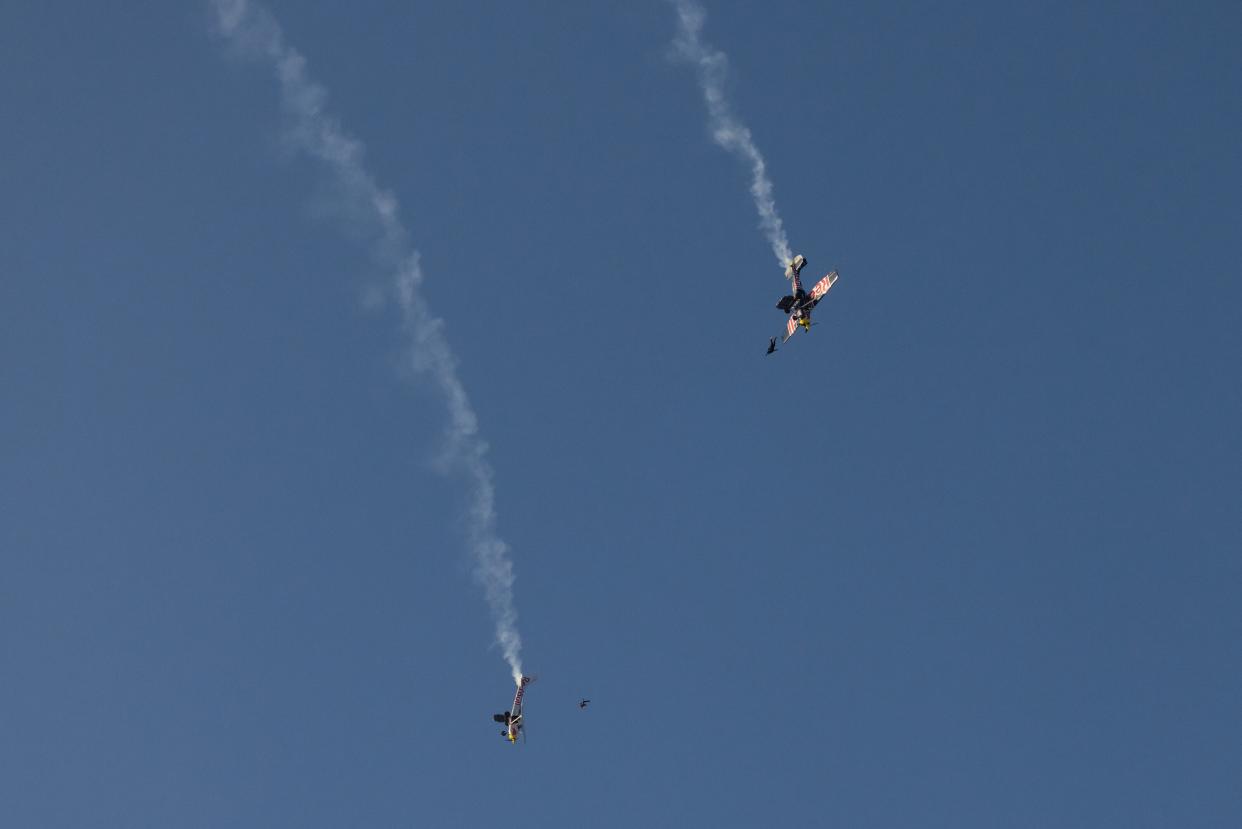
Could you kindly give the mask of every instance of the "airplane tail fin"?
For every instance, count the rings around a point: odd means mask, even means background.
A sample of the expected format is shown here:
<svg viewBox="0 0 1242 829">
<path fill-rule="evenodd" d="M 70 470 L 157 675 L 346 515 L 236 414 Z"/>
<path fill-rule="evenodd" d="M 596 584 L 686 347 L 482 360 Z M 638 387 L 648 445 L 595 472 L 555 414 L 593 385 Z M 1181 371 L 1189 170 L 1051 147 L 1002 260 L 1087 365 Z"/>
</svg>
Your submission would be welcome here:
<svg viewBox="0 0 1242 829">
<path fill-rule="evenodd" d="M 803 255 L 799 254 L 789 260 L 785 273 L 786 278 L 791 280 L 796 279 L 803 267 L 807 264 L 807 260 Z"/>
</svg>

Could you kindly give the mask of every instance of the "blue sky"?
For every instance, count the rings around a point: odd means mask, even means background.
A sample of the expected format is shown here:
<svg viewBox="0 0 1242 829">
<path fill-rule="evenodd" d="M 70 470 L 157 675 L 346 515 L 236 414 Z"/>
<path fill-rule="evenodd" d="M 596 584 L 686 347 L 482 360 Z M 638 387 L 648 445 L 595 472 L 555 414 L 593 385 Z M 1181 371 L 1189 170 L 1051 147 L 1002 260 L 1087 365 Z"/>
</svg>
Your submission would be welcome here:
<svg viewBox="0 0 1242 829">
<path fill-rule="evenodd" d="M 136 2 L 124 7 L 10 4 L 0 19 L 0 449 L 0 823 L 17 826 L 793 825 L 1234 827 L 1241 817 L 1240 419 L 1239 152 L 1242 16 L 1235 5 L 1029 4 L 709 4 L 703 38 L 729 55 L 728 95 L 764 155 L 788 236 L 815 276 L 841 270 L 813 331 L 765 359 L 785 283 L 757 223 L 746 167 L 711 141 L 694 71 L 670 58 L 677 19 L 668 3 L 535 4 L 272 3 L 267 6 L 328 96 L 325 112 L 366 148 L 361 164 L 395 199 L 489 451 L 496 487 L 496 532 L 511 546 L 524 666 L 542 676 L 528 694 L 529 744 L 511 749 L 491 722 L 513 689 L 470 558 L 471 477 L 438 468 L 448 420 L 437 386 L 410 374 L 400 307 L 386 291 L 394 276 L 328 170 L 291 143 L 271 66 L 236 55 L 213 30 L 209 5 Z"/>
</svg>

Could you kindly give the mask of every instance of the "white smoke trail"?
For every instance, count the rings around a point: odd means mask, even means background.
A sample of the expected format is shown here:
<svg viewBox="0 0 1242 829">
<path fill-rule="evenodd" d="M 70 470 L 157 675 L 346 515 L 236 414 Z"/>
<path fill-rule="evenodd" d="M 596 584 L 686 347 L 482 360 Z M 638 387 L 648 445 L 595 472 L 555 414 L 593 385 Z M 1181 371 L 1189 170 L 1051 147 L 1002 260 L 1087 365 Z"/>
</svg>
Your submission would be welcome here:
<svg viewBox="0 0 1242 829">
<path fill-rule="evenodd" d="M 286 43 L 280 26 L 267 11 L 245 0 L 211 0 L 219 32 L 246 56 L 268 62 L 278 78 L 281 101 L 293 146 L 323 163 L 339 189 L 343 209 L 354 224 L 364 229 L 371 253 L 380 265 L 390 269 L 404 328 L 409 338 L 411 363 L 416 370 L 430 375 L 444 396 L 449 418 L 448 460 L 463 470 L 471 485 L 469 543 L 495 624 L 496 638 L 517 682 L 521 678 L 520 643 L 513 597 L 514 574 L 508 546 L 497 534 L 493 470 L 486 458 L 487 446 L 479 435 L 476 415 L 457 371 L 457 363 L 444 334 L 442 320 L 435 317 L 419 292 L 424 276 L 407 230 L 397 217 L 397 203 L 392 194 L 378 186 L 363 164 L 364 147 L 325 112 L 326 91 L 307 77 L 305 58 Z"/>
<path fill-rule="evenodd" d="M 791 256 L 791 250 L 775 203 L 772 184 L 766 173 L 766 164 L 749 130 L 733 112 L 724 90 L 727 62 L 726 55 L 702 42 L 700 35 L 706 15 L 702 7 L 692 0 L 671 0 L 675 5 L 680 24 L 679 32 L 674 44 L 678 56 L 695 64 L 709 114 L 709 123 L 715 142 L 750 164 L 752 175 L 751 193 L 760 217 L 760 225 L 782 267 L 786 266 Z"/>
</svg>

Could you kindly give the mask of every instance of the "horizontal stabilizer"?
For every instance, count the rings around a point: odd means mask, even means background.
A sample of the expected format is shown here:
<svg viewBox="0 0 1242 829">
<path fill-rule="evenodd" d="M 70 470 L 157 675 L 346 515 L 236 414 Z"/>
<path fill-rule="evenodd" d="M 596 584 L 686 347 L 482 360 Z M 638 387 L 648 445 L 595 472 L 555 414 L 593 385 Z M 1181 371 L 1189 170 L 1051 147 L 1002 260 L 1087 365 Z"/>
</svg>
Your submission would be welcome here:
<svg viewBox="0 0 1242 829">
<path fill-rule="evenodd" d="M 786 279 L 793 279 L 798 276 L 803 267 L 807 264 L 806 258 L 802 255 L 796 255 L 788 263 L 785 273 Z"/>
</svg>

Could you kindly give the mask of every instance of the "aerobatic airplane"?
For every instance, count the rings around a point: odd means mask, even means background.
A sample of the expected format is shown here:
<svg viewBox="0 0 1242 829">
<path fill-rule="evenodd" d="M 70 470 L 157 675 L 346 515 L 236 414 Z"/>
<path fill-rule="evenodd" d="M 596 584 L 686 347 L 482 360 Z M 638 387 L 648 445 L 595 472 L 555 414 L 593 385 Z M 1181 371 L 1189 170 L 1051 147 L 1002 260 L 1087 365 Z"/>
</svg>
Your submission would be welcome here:
<svg viewBox="0 0 1242 829">
<path fill-rule="evenodd" d="M 789 315 L 782 344 L 790 339 L 800 327 L 808 331 L 812 325 L 811 312 L 837 280 L 838 275 L 835 269 L 814 285 L 809 294 L 802 287 L 799 274 L 808 262 L 803 255 L 798 255 L 789 261 L 785 274 L 793 283 L 793 293 L 782 297 L 776 307 Z M 776 349 L 774 340 L 769 343 L 769 354 Z"/>
<path fill-rule="evenodd" d="M 515 743 L 520 732 L 525 740 L 522 706 L 522 700 L 526 686 L 534 681 L 534 677 L 522 676 L 519 682 L 515 697 L 510 711 L 493 715 L 493 720 L 506 726 L 500 733 L 512 743 Z"/>
</svg>

